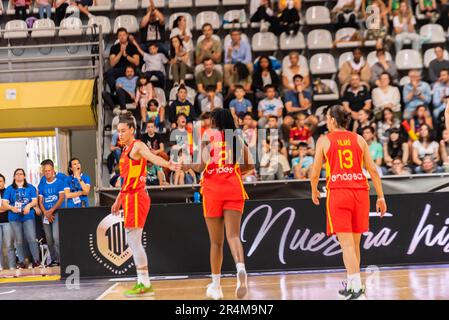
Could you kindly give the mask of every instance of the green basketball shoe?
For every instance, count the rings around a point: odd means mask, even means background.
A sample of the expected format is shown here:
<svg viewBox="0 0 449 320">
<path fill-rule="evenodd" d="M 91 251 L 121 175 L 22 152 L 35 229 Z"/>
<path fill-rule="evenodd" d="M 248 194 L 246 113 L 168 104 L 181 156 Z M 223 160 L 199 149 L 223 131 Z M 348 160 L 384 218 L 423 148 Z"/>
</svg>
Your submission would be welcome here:
<svg viewBox="0 0 449 320">
<path fill-rule="evenodd" d="M 152 286 L 150 284 L 150 287 L 146 287 L 142 284 L 141 283 L 137 283 L 133 288 L 124 292 L 124 294 L 125 296 L 130 298 L 143 297 L 147 297 L 152 296 L 154 295 L 154 291 Z"/>
</svg>

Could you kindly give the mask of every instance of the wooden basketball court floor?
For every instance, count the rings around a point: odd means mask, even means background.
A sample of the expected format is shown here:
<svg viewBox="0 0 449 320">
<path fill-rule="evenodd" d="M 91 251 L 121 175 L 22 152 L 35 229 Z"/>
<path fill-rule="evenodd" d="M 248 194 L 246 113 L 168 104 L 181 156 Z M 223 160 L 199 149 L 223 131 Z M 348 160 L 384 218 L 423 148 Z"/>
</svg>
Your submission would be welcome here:
<svg viewBox="0 0 449 320">
<path fill-rule="evenodd" d="M 436 300 L 440 299 L 449 300 L 449 265 L 434 265 L 430 266 L 398 267 L 362 270 L 362 277 L 367 286 L 366 295 L 366 300 Z M 345 280 L 345 273 L 341 270 L 251 274 L 248 279 L 249 292 L 244 300 L 338 300 L 337 292 L 341 287 L 341 282 Z M 11 299 L 36 299 L 117 300 L 130 300 L 123 296 L 123 292 L 133 286 L 135 279 L 119 279 L 81 280 L 78 288 L 70 288 L 61 280 L 52 275 L 53 270 L 48 270 L 46 275 L 41 276 L 40 281 L 34 282 L 35 278 L 39 278 L 39 274 L 34 275 L 33 282 L 23 282 L 24 277 L 5 278 L 0 273 L 0 300 Z M 150 300 L 206 300 L 205 292 L 206 286 L 211 280 L 207 277 L 160 277 L 151 280 L 155 291 L 155 296 L 144 298 Z M 234 300 L 235 280 L 233 276 L 229 275 L 222 278 L 222 286 L 225 300 Z"/>
</svg>

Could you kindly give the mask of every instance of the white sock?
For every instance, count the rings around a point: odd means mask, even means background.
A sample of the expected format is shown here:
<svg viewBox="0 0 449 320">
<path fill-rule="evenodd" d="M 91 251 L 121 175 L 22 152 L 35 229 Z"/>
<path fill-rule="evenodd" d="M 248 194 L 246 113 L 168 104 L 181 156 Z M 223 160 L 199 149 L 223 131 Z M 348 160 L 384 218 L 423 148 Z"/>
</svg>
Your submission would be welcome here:
<svg viewBox="0 0 449 320">
<path fill-rule="evenodd" d="M 138 269 L 137 272 L 138 283 L 142 283 L 145 287 L 150 287 L 151 285 L 151 283 L 149 277 L 148 270 L 146 270 Z"/>
<path fill-rule="evenodd" d="M 362 286 L 361 278 L 360 273 L 349 275 L 348 273 L 347 280 L 347 289 L 350 290 L 352 289 L 353 291 L 357 292 L 361 290 Z"/>
<path fill-rule="evenodd" d="M 242 270 L 246 272 L 245 265 L 244 263 L 237 263 L 236 265 L 237 273 Z"/>
<path fill-rule="evenodd" d="M 221 275 L 219 274 L 213 274 L 211 275 L 212 277 L 212 283 L 214 287 L 219 287 L 220 285 L 220 279 Z"/>
</svg>

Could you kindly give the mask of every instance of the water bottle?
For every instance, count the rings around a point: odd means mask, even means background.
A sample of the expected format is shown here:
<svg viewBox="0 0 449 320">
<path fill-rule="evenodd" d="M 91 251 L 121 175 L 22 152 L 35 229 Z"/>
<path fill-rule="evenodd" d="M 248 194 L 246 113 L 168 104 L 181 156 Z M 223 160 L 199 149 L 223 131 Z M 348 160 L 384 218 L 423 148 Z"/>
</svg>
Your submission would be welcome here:
<svg viewBox="0 0 449 320">
<path fill-rule="evenodd" d="M 199 192 L 195 192 L 194 195 L 194 203 L 201 203 L 201 196 Z"/>
</svg>

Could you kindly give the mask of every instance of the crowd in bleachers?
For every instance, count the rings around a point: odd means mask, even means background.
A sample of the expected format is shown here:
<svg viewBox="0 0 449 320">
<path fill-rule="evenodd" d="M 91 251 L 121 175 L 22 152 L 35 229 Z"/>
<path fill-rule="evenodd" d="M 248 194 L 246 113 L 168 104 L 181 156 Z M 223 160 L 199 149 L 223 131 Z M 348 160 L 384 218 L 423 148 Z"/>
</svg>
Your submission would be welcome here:
<svg viewBox="0 0 449 320">
<path fill-rule="evenodd" d="M 436 173 L 449 170 L 448 147 L 449 133 L 444 130 L 444 110 L 449 98 L 449 55 L 446 49 L 446 31 L 449 26 L 449 5 L 447 0 L 388 0 L 346 0 L 314 2 L 297 0 L 254 0 L 248 1 L 234 0 L 210 1 L 168 0 L 169 15 L 163 1 L 116 0 L 114 4 L 109 1 L 79 2 L 62 1 L 70 8 L 77 8 L 88 17 L 89 23 L 108 24 L 110 18 L 94 15 L 98 6 L 124 10 L 141 7 L 145 10 L 144 16 L 118 15 L 111 29 L 118 37 L 109 50 L 109 59 L 104 77 L 106 85 L 102 97 L 105 110 L 116 115 L 110 126 L 112 137 L 108 165 L 112 185 L 118 186 L 117 164 L 122 149 L 116 131 L 119 114 L 133 111 L 140 137 L 156 153 L 166 158 L 175 143 L 168 138 L 174 130 L 191 141 L 193 124 L 199 120 L 204 130 L 210 125 L 210 112 L 215 108 L 229 108 L 250 147 L 263 154 L 254 171 L 247 175 L 246 180 L 306 179 L 313 158 L 315 140 L 325 132 L 325 114 L 327 105 L 341 103 L 352 118 L 349 129 L 362 135 L 368 142 L 373 156 L 382 174 Z M 182 184 L 197 181 L 199 176 L 192 172 L 179 172 L 171 174 L 153 166 L 149 170 L 149 184 Z M 258 129 L 279 129 L 279 139 L 272 139 L 269 134 L 261 141 Z M 226 9 L 223 15 L 201 7 L 221 5 Z M 197 15 L 187 12 L 193 5 Z"/>
</svg>

